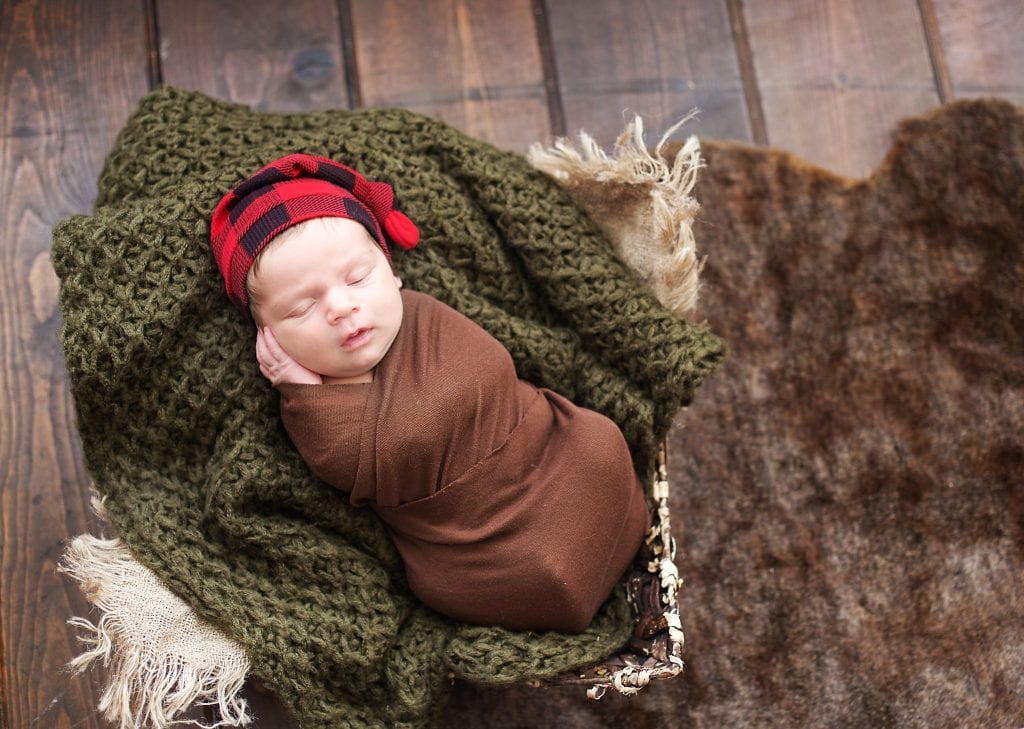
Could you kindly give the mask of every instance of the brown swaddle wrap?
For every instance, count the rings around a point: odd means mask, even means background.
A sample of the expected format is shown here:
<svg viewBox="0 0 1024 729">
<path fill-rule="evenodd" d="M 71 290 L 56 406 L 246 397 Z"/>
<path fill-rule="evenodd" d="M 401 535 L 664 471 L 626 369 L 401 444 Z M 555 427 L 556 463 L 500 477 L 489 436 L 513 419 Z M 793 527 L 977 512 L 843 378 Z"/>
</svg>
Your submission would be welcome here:
<svg viewBox="0 0 1024 729">
<path fill-rule="evenodd" d="M 628 447 L 616 424 L 602 415 L 576 406 L 562 396 L 519 380 L 510 355 L 498 341 L 463 315 L 425 294 L 403 290 L 404 321 L 394 343 L 376 368 L 372 383 L 341 385 L 281 385 L 281 417 L 297 449 L 318 477 L 350 494 L 353 505 L 370 505 L 389 529 L 402 556 L 412 592 L 437 611 L 463 621 L 526 630 L 583 631 L 635 556 L 650 521 L 643 488 L 633 469 Z"/>
</svg>

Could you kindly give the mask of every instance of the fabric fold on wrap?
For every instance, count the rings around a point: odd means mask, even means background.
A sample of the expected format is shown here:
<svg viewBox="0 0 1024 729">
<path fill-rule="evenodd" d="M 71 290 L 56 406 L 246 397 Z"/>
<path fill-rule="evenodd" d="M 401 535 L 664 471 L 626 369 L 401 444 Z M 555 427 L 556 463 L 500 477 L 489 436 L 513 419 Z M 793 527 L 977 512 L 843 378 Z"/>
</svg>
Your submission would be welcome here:
<svg viewBox="0 0 1024 729">
<path fill-rule="evenodd" d="M 282 418 L 296 448 L 319 477 L 350 495 L 352 504 L 372 507 L 389 529 L 402 556 L 411 591 L 433 609 L 466 622 L 522 630 L 583 631 L 633 559 L 650 523 L 642 485 L 632 467 L 627 444 L 615 423 L 598 413 L 580 408 L 562 396 L 518 379 L 511 357 L 498 342 L 470 320 L 428 295 L 403 289 L 404 319 L 393 345 L 375 370 L 372 383 L 349 385 L 282 385 Z"/>
</svg>

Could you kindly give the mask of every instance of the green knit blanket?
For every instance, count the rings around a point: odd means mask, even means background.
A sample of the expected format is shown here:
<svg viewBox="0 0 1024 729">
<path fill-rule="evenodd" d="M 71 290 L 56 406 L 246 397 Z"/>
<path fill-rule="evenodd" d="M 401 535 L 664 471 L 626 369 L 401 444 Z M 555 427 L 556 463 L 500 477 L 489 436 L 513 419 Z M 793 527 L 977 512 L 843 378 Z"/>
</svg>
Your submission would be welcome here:
<svg viewBox="0 0 1024 729">
<path fill-rule="evenodd" d="M 293 449 L 279 422 L 277 394 L 261 376 L 254 356 L 254 332 L 227 300 L 208 247 L 209 218 L 219 197 L 239 179 L 286 152 L 300 151 L 335 158 L 395 187 L 400 206 L 423 232 L 420 247 L 394 256 L 406 286 L 431 294 L 475 320 L 508 347 L 522 376 L 616 420 L 628 440 L 638 472 L 649 481 L 658 445 L 679 409 L 724 355 L 717 337 L 666 312 L 612 252 L 609 244 L 562 190 L 516 155 L 472 139 L 441 122 L 403 110 L 338 110 L 297 114 L 267 113 L 166 86 L 147 95 L 120 134 L 101 175 L 94 212 L 64 220 L 54 231 L 53 263 L 61 282 L 62 339 L 87 467 L 116 530 L 135 556 L 199 614 L 246 647 L 255 674 L 281 697 L 304 727 L 424 726 L 438 714 L 447 673 L 476 682 L 508 682 L 548 676 L 604 657 L 626 641 L 631 618 L 621 589 L 608 601 L 589 630 L 581 635 L 520 633 L 455 623 L 426 609 L 408 592 L 400 559 L 372 511 L 351 508 L 345 495 L 316 480 Z"/>
</svg>

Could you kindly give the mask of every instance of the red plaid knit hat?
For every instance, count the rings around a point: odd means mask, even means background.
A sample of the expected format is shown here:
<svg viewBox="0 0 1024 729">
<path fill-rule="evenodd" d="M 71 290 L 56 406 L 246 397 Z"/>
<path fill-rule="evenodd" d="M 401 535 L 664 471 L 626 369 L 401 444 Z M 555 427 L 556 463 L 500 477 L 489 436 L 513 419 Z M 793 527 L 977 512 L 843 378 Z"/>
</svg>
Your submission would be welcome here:
<svg viewBox="0 0 1024 729">
<path fill-rule="evenodd" d="M 394 208 L 394 191 L 387 183 L 369 181 L 353 169 L 329 159 L 305 154 L 290 154 L 272 162 L 235 186 L 217 205 L 211 223 L 211 240 L 214 257 L 225 281 L 227 295 L 241 310 L 248 311 L 249 299 L 245 284 L 248 272 L 259 253 L 272 238 L 288 228 L 306 220 L 319 217 L 342 217 L 361 223 L 379 245 L 390 262 L 387 240 L 409 250 L 419 242 L 419 231 L 409 218 Z"/>
</svg>

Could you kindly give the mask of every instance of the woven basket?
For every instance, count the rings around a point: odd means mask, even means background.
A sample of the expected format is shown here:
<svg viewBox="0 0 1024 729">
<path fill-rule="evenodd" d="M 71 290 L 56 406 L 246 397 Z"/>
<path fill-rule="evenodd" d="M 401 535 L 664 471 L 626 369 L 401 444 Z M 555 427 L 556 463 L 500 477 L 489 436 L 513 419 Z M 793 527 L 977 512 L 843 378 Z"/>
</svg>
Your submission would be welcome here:
<svg viewBox="0 0 1024 729">
<path fill-rule="evenodd" d="M 611 689 L 625 695 L 634 695 L 654 681 L 676 677 L 683 672 L 682 648 L 684 640 L 677 600 L 678 590 L 682 583 L 675 561 L 675 541 L 671 533 L 666 445 L 662 442 L 658 455 L 658 462 L 652 492 L 655 503 L 651 512 L 651 527 L 634 561 L 626 582 L 627 594 L 635 624 L 631 639 L 623 649 L 595 665 L 563 673 L 547 680 L 527 682 L 530 687 L 541 688 L 570 685 L 584 687 L 589 698 L 599 700 Z M 205 719 L 220 722 L 221 717 L 214 707 L 206 707 Z"/>
<path fill-rule="evenodd" d="M 527 682 L 530 687 L 539 688 L 570 685 L 585 687 L 588 698 L 599 700 L 611 689 L 625 695 L 634 695 L 655 680 L 668 679 L 680 675 L 683 670 L 682 650 L 684 639 L 678 608 L 677 593 L 682 583 L 675 561 L 675 541 L 671 533 L 666 445 L 662 443 L 659 449 L 657 466 L 652 492 L 655 503 L 651 512 L 651 527 L 634 561 L 626 583 L 628 597 L 635 624 L 631 639 L 623 649 L 595 665 L 563 673 L 547 680 Z M 216 723 L 223 719 L 215 707 L 205 706 L 204 719 Z"/>
<path fill-rule="evenodd" d="M 666 445 L 662 442 L 658 455 L 658 468 L 654 479 L 652 492 L 655 504 L 652 508 L 651 528 L 632 566 L 626 583 L 627 593 L 635 624 L 631 640 L 623 650 L 588 668 L 567 672 L 546 681 L 530 684 L 535 686 L 576 685 L 587 687 L 587 695 L 594 699 L 601 699 L 609 688 L 625 695 L 635 694 L 654 680 L 676 677 L 683 671 L 682 650 L 684 639 L 677 603 L 677 593 L 682 581 L 675 563 L 675 541 L 671 533 Z"/>
</svg>

